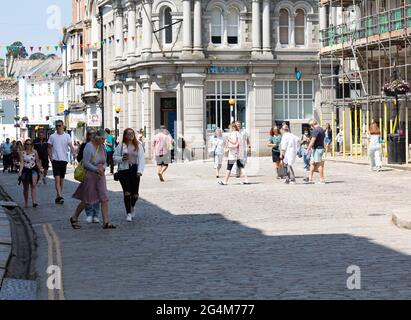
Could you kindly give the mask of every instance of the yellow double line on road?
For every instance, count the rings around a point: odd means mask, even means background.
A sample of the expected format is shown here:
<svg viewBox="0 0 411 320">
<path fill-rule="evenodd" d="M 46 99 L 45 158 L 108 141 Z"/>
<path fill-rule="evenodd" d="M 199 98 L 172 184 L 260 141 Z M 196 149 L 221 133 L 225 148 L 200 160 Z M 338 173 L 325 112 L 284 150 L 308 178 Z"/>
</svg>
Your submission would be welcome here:
<svg viewBox="0 0 411 320">
<path fill-rule="evenodd" d="M 56 263 L 59 268 L 61 277 L 60 281 L 61 287 L 58 291 L 58 300 L 65 300 L 64 293 L 62 275 L 62 267 L 61 243 L 51 224 L 44 224 L 43 229 L 48 245 L 48 266 L 54 265 L 53 260 L 54 262 L 53 255 L 53 248 L 55 248 Z M 56 296 L 56 289 L 48 289 L 48 300 L 55 300 Z"/>
</svg>

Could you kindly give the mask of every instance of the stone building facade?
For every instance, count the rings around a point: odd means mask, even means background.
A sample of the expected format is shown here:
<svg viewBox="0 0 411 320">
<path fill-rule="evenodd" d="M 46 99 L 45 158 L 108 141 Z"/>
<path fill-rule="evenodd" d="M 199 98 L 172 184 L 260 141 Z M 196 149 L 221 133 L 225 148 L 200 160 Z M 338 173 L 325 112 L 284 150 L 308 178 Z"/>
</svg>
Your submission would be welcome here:
<svg viewBox="0 0 411 320">
<path fill-rule="evenodd" d="M 191 147 L 204 145 L 216 126 L 226 130 L 232 120 L 240 120 L 251 136 L 254 152 L 261 155 L 270 152 L 266 147 L 267 134 L 274 123 L 289 122 L 293 133 L 302 133 L 302 128 L 315 113 L 320 103 L 318 76 L 319 25 L 317 1 L 229 0 L 143 0 L 87 0 L 86 8 L 85 36 L 93 43 L 101 43 L 101 48 L 97 50 L 98 60 L 105 64 L 96 71 L 86 72 L 86 87 L 98 79 L 104 79 L 104 125 L 113 128 L 116 115 L 115 108 L 119 105 L 120 130 L 129 127 L 137 129 L 144 128 L 149 140 L 156 129 L 163 123 L 177 139 L 183 136 Z M 296 80 L 296 70 L 302 75 L 300 80 Z M 234 99 L 235 104 L 230 107 L 229 100 Z"/>
</svg>

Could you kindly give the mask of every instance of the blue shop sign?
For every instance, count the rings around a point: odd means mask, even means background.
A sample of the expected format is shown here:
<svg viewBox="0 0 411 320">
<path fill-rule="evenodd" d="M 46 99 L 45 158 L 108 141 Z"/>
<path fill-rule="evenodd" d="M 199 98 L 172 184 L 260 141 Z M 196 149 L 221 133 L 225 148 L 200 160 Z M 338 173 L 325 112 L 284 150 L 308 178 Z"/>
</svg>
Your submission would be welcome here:
<svg viewBox="0 0 411 320">
<path fill-rule="evenodd" d="M 241 74 L 248 73 L 248 68 L 246 67 L 229 67 L 217 66 L 216 66 L 209 67 L 208 72 L 208 73 L 213 74 Z"/>
</svg>

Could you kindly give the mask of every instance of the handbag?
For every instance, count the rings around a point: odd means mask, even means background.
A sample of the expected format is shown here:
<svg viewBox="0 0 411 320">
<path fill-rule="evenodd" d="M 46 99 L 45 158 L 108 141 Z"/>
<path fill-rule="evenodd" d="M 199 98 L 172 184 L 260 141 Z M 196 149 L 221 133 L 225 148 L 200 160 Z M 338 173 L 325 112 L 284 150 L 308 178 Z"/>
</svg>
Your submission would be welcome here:
<svg viewBox="0 0 411 320">
<path fill-rule="evenodd" d="M 113 177 L 114 181 L 119 181 L 119 167 L 120 163 L 117 167 L 117 172 L 114 173 Z M 121 146 L 121 150 L 120 154 L 122 158 L 123 156 L 123 142 Z"/>
<path fill-rule="evenodd" d="M 85 179 L 87 172 L 88 171 L 84 168 L 83 161 L 84 160 L 82 160 L 75 169 L 74 172 L 74 178 L 76 181 L 83 182 Z M 92 158 L 91 162 L 93 162 L 94 161 L 99 151 L 100 146 L 99 146 L 96 151 L 96 152 Z M 93 159 L 94 157 L 94 160 Z"/>
<path fill-rule="evenodd" d="M 278 170 L 278 176 L 282 178 L 283 177 L 287 176 L 287 169 L 286 165 L 282 164 L 284 163 L 282 161 Z"/>
</svg>

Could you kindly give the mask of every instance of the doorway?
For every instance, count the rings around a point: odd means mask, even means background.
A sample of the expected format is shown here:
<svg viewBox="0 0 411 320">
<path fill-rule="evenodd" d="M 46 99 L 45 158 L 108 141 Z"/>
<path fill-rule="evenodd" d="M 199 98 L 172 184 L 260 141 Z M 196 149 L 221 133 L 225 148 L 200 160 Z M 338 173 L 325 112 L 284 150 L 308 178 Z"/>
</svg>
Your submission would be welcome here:
<svg viewBox="0 0 411 320">
<path fill-rule="evenodd" d="M 161 124 L 166 126 L 167 129 L 170 133 L 173 138 L 175 137 L 175 123 L 177 119 L 177 102 L 175 97 L 169 97 L 167 98 L 160 98 L 160 104 Z"/>
</svg>

